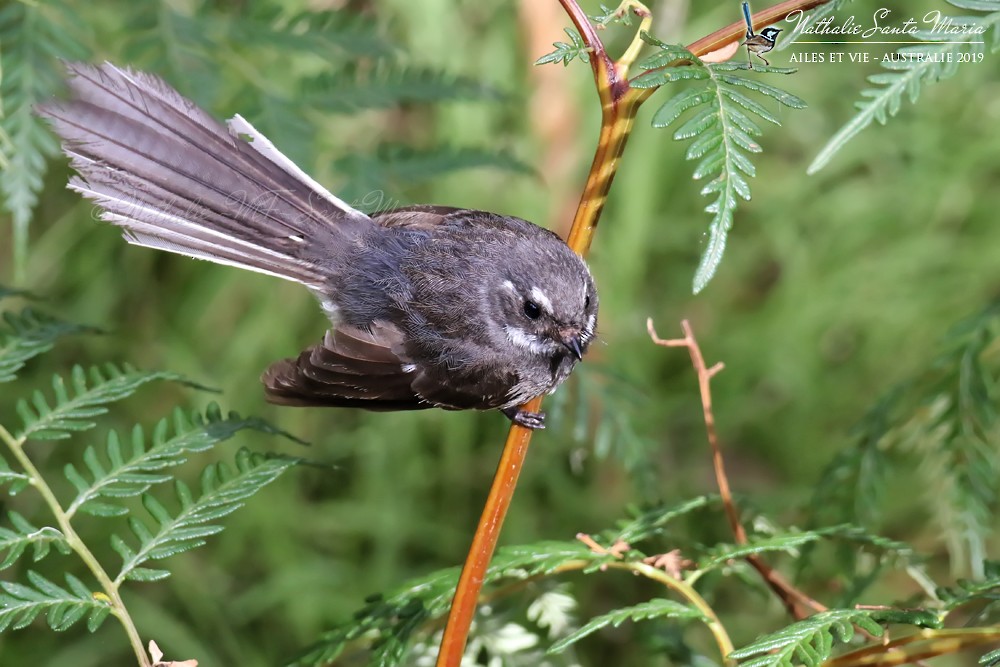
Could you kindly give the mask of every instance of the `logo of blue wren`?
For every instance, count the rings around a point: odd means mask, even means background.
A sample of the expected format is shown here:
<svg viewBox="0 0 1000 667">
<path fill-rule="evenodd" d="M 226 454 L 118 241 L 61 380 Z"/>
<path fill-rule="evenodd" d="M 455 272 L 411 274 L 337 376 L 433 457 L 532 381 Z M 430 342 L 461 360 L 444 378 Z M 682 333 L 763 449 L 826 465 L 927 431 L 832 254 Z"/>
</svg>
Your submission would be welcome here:
<svg viewBox="0 0 1000 667">
<path fill-rule="evenodd" d="M 741 4 L 747 28 L 745 39 L 741 44 L 746 46 L 749 69 L 753 69 L 751 54 L 756 55 L 767 66 L 771 65 L 763 54 L 769 52 L 775 47 L 777 37 L 781 29 L 770 26 L 763 28 L 759 34 L 755 33 L 748 1 Z"/>
</svg>

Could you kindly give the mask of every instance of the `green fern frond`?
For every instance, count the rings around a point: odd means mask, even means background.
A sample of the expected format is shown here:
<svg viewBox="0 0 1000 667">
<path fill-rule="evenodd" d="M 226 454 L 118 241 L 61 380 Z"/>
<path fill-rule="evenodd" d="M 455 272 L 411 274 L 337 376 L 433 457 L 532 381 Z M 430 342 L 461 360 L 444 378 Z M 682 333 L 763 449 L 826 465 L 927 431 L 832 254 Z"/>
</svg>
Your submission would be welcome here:
<svg viewBox="0 0 1000 667">
<path fill-rule="evenodd" d="M 978 663 L 984 667 L 997 667 L 1000 663 L 1000 649 L 999 649 L 986 653 L 981 657 Z"/>
<path fill-rule="evenodd" d="M 696 608 L 667 599 L 653 599 L 636 605 L 620 608 L 606 614 L 593 618 L 579 629 L 554 644 L 548 649 L 547 653 L 558 653 L 587 636 L 607 626 L 616 627 L 627 621 L 638 621 L 661 618 L 667 618 L 685 621 L 706 619 Z"/>
<path fill-rule="evenodd" d="M 336 10 L 314 10 L 298 12 L 289 16 L 285 10 L 278 5 L 273 9 L 264 6 L 263 12 L 274 12 L 274 16 L 262 15 L 249 20 L 233 21 L 228 30 L 232 42 L 248 44 L 265 43 L 285 51 L 297 52 L 325 58 L 335 65 L 343 65 L 345 57 L 385 57 L 393 54 L 394 45 L 379 33 L 377 24 L 362 13 Z"/>
<path fill-rule="evenodd" d="M 840 450 L 822 472 L 814 493 L 808 505 L 813 525 L 847 522 L 865 526 L 872 525 L 875 519 L 874 513 L 880 505 L 880 499 L 888 466 L 887 454 L 880 445 L 899 418 L 897 412 L 908 385 L 900 384 L 893 388 L 874 405 L 854 428 L 855 446 Z"/>
<path fill-rule="evenodd" d="M 179 480 L 175 480 L 175 493 L 181 507 L 175 515 L 151 495 L 143 495 L 142 502 L 156 524 L 155 532 L 150 530 L 145 523 L 134 517 L 129 519 L 129 527 L 139 543 L 139 549 L 131 548 L 125 540 L 116 535 L 112 537 L 112 548 L 122 557 L 123 565 L 115 580 L 116 586 L 127 579 L 146 581 L 169 577 L 169 571 L 139 567 L 145 562 L 164 558 L 204 545 L 204 539 L 223 530 L 217 520 L 239 509 L 245 500 L 270 483 L 296 463 L 296 459 L 281 457 L 267 457 L 242 449 L 237 453 L 234 469 L 222 463 L 209 466 L 201 475 L 201 495 L 196 499 L 188 486 Z"/>
<path fill-rule="evenodd" d="M 30 546 L 33 550 L 32 555 L 33 561 L 38 561 L 45 557 L 53 547 L 62 554 L 70 554 L 70 548 L 64 536 L 58 529 L 51 527 L 38 528 L 17 512 L 8 512 L 8 518 L 14 529 L 0 527 L 0 553 L 6 553 L 0 565 L 0 570 L 10 567 L 23 553 Z"/>
<path fill-rule="evenodd" d="M 710 178 L 700 193 L 713 199 L 705 210 L 712 215 L 708 242 L 693 281 L 693 290 L 696 294 L 705 287 L 716 271 L 723 255 L 727 237 L 739 199 L 749 200 L 751 196 L 748 179 L 757 173 L 749 156 L 762 150 L 755 138 L 763 133 L 753 116 L 780 126 L 780 120 L 776 114 L 740 90 L 746 89 L 760 94 L 790 108 L 805 108 L 804 100 L 739 71 L 747 69 L 745 65 L 732 63 L 706 64 L 680 46 L 665 44 L 647 36 L 646 41 L 663 49 L 638 66 L 646 71 L 629 82 L 635 88 L 654 88 L 681 81 L 693 82 L 693 86 L 675 94 L 657 110 L 652 121 L 653 127 L 666 127 L 675 123 L 686 111 L 698 108 L 697 112 L 675 130 L 673 138 L 677 140 L 692 140 L 685 157 L 690 160 L 699 160 L 693 176 L 697 180 Z M 797 70 L 787 68 L 757 67 L 754 72 L 790 74 Z M 677 67 L 666 66 L 677 61 L 688 63 Z"/>
<path fill-rule="evenodd" d="M 59 553 L 68 554 L 71 550 L 63 534 L 55 528 L 49 527 L 37 528 L 18 513 L 12 511 L 7 514 L 14 530 L 0 526 L 0 554 L 5 554 L 0 564 L 0 570 L 6 569 L 16 562 L 29 546 L 33 549 L 32 554 L 33 561 L 37 562 L 46 556 L 54 546 Z"/>
<path fill-rule="evenodd" d="M 352 113 L 366 109 L 378 109 L 413 103 L 437 103 L 462 100 L 498 100 L 504 98 L 500 91 L 475 79 L 450 75 L 435 70 L 392 66 L 382 72 L 361 78 L 355 76 L 353 81 L 344 81 L 342 75 L 323 75 L 304 84 L 306 92 L 303 96 L 306 103 L 325 112 Z"/>
<path fill-rule="evenodd" d="M 883 634 L 882 622 L 913 625 L 921 627 L 939 627 L 940 623 L 934 614 L 924 611 L 839 609 L 822 612 L 758 639 L 748 646 L 731 653 L 728 657 L 740 661 L 740 667 L 795 667 L 799 665 L 817 667 L 832 655 L 834 642 L 849 642 L 854 636 L 856 626 L 869 634 L 877 637 Z"/>
<path fill-rule="evenodd" d="M 2 313 L 2 324 L 0 324 L 0 383 L 12 381 L 27 361 L 50 350 L 57 339 L 67 335 L 84 332 L 96 332 L 95 329 L 74 324 L 37 312 L 30 308 L 26 308 L 20 313 L 6 312 Z"/>
<path fill-rule="evenodd" d="M 944 536 L 955 561 L 963 561 L 977 574 L 981 560 L 973 555 L 982 553 L 995 525 L 994 519 L 1000 505 L 1000 482 L 993 473 L 1000 464 L 1000 454 L 994 444 L 1000 429 L 1000 412 L 995 408 L 1000 397 L 1000 359 L 996 352 L 1000 343 L 1000 304 L 994 304 L 952 328 L 942 344 L 943 352 L 928 365 L 928 369 L 897 385 L 871 409 L 858 428 L 856 447 L 842 451 L 825 471 L 811 504 L 815 524 L 847 521 L 869 526 L 879 518 L 874 513 L 890 462 L 916 462 L 916 471 L 924 480 L 919 498 Z"/>
<path fill-rule="evenodd" d="M 25 474 L 16 472 L 12 469 L 4 458 L 0 455 L 0 486 L 5 485 L 9 485 L 8 492 L 11 495 L 15 495 L 31 483 L 31 477 Z"/>
<path fill-rule="evenodd" d="M 58 631 L 65 630 L 86 616 L 88 629 L 93 633 L 109 615 L 111 607 L 102 597 L 91 592 L 79 579 L 69 574 L 65 575 L 70 590 L 66 590 L 33 571 L 28 571 L 27 577 L 31 585 L 27 585 L 10 582 L 0 582 L 0 631 L 23 629 L 33 622 L 40 614 L 45 613 L 49 627 Z"/>
<path fill-rule="evenodd" d="M 957 325 L 944 340 L 945 351 L 915 386 L 910 405 L 911 412 L 901 420 L 893 444 L 898 451 L 912 455 L 921 463 L 918 472 L 925 481 L 927 507 L 946 540 L 953 559 L 968 566 L 976 576 L 981 576 L 981 557 L 995 529 L 995 517 L 1000 505 L 1000 482 L 994 473 L 1000 466 L 1000 452 L 995 445 L 1000 428 L 1000 413 L 996 407 L 1000 398 L 1000 359 L 995 351 L 1000 337 L 1000 303 Z"/>
<path fill-rule="evenodd" d="M 564 32 L 568 35 L 570 42 L 553 42 L 555 50 L 538 58 L 534 64 L 539 65 L 561 62 L 564 66 L 568 66 L 572 62 L 577 59 L 586 62 L 588 61 L 591 48 L 587 46 L 580 35 L 574 29 L 568 28 L 564 28 Z"/>
<path fill-rule="evenodd" d="M 937 596 L 943 603 L 946 610 L 952 611 L 972 602 L 995 602 L 1000 601 L 1000 561 L 989 561 L 984 564 L 984 571 L 983 578 L 979 580 L 959 580 L 952 586 L 938 588 L 935 592 Z"/>
<path fill-rule="evenodd" d="M 69 438 L 71 432 L 85 431 L 96 426 L 92 418 L 108 412 L 106 405 L 128 397 L 146 383 L 162 380 L 180 382 L 195 386 L 180 375 L 168 372 L 151 372 L 139 371 L 128 365 L 117 366 L 112 364 L 94 366 L 87 370 L 80 366 L 74 366 L 68 381 L 57 374 L 53 379 L 54 404 L 50 405 L 49 401 L 41 391 L 35 391 L 30 402 L 22 399 L 17 402 L 17 411 L 23 421 L 23 428 L 16 434 L 19 441 Z"/>
<path fill-rule="evenodd" d="M 717 495 L 706 495 L 683 501 L 679 504 L 654 508 L 644 511 L 633 519 L 622 524 L 615 533 L 611 541 L 621 540 L 629 544 L 635 544 L 641 541 L 663 533 L 666 525 L 675 520 L 696 511 L 719 506 L 721 501 Z"/>
<path fill-rule="evenodd" d="M 916 102 L 924 86 L 951 77 L 959 68 L 959 56 L 963 54 L 984 54 L 985 43 L 975 43 L 985 38 L 983 34 L 967 33 L 955 35 L 944 35 L 928 31 L 921 31 L 911 36 L 928 43 L 901 47 L 893 58 L 883 59 L 880 65 L 887 71 L 869 76 L 867 80 L 876 86 L 862 91 L 863 99 L 856 103 L 859 112 L 826 143 L 806 171 L 812 174 L 823 168 L 844 145 L 874 121 L 884 125 L 889 118 L 898 115 L 905 96 L 912 104 Z M 950 4 L 960 8 L 992 12 L 984 16 L 954 17 L 956 24 L 964 24 L 992 32 L 994 43 L 991 50 L 1000 49 L 1000 0 L 948 0 Z M 935 43 L 946 38 L 950 43 Z"/>
<path fill-rule="evenodd" d="M 813 531 L 823 539 L 846 542 L 858 547 L 864 547 L 871 551 L 910 562 L 921 562 L 925 557 L 915 551 L 911 544 L 873 533 L 859 526 L 848 524 L 843 524 Z"/>
<path fill-rule="evenodd" d="M 446 613 L 451 603 L 459 573 L 458 568 L 448 568 L 408 581 L 390 593 L 369 598 L 365 606 L 355 614 L 353 619 L 327 632 L 312 646 L 291 664 L 298 667 L 328 664 L 343 652 L 349 642 L 362 638 L 377 637 L 377 655 L 372 664 L 397 664 L 389 659 L 400 656 L 406 649 L 412 633 L 426 621 Z M 521 546 L 511 546 L 500 548 L 491 562 L 486 575 L 486 584 L 506 579 L 522 580 L 535 576 L 549 574 L 566 563 L 583 560 L 590 561 L 595 569 L 615 558 L 595 553 L 579 542 L 550 541 Z"/>
<path fill-rule="evenodd" d="M 441 146 L 423 150 L 395 144 L 383 144 L 370 154 L 354 154 L 334 161 L 334 169 L 351 178 L 351 186 L 344 198 L 361 200 L 370 193 L 399 188 L 404 184 L 419 183 L 454 171 L 477 168 L 493 168 L 531 175 L 535 173 L 531 167 L 504 150 L 465 147 L 455 148 Z"/>
<path fill-rule="evenodd" d="M 263 420 L 256 418 L 245 418 L 234 412 L 224 415 L 216 404 L 211 404 L 203 414 L 197 411 L 187 414 L 178 408 L 171 419 L 163 419 L 155 427 L 148 441 L 143 428 L 138 424 L 131 433 L 129 453 L 125 454 L 122 439 L 117 432 L 110 431 L 105 448 L 106 465 L 94 446 L 88 446 L 83 452 L 83 460 L 91 478 L 89 481 L 72 463 L 65 467 L 66 477 L 79 492 L 66 510 L 67 517 L 72 517 L 77 511 L 100 516 L 116 516 L 129 513 L 126 507 L 100 501 L 100 498 L 118 498 L 135 496 L 147 492 L 152 485 L 168 481 L 173 477 L 164 469 L 184 463 L 187 454 L 207 450 L 247 428 L 272 434 L 282 433 Z"/>
<path fill-rule="evenodd" d="M 798 548 L 821 539 L 822 535 L 816 531 L 797 532 L 763 537 L 754 535 L 750 537 L 747 544 L 737 545 L 723 544 L 714 546 L 710 552 L 698 565 L 699 570 L 708 570 L 716 568 L 731 561 L 745 558 L 752 555 L 771 552 L 790 552 L 795 553 Z"/>
<path fill-rule="evenodd" d="M 638 489 L 640 498 L 654 498 L 659 492 L 656 466 L 654 460 L 656 447 L 653 439 L 636 427 L 639 418 L 648 412 L 650 402 L 647 393 L 640 390 L 635 381 L 600 363 L 575 369 L 572 382 L 576 383 L 571 391 L 557 392 L 550 400 L 547 419 L 554 431 L 571 433 L 573 440 L 581 446 L 591 449 L 599 459 L 616 459 L 629 474 Z M 592 419 L 594 405 L 601 405 L 599 419 Z"/>
<path fill-rule="evenodd" d="M 27 254 L 28 226 L 41 189 L 47 158 L 58 153 L 58 144 L 43 122 L 33 114 L 33 107 L 55 95 L 61 85 L 61 69 L 56 58 L 83 59 L 88 55 L 78 38 L 80 22 L 72 9 L 60 0 L 41 3 L 11 2 L 0 10 L 0 60 L 4 74 L 0 87 L 0 99 L 4 100 L 5 115 L 0 120 L 0 128 L 9 143 L 5 152 L 7 165 L 0 179 L 0 193 L 3 207 L 11 214 L 14 226 L 13 241 L 13 254 L 16 274 L 23 272 Z"/>
</svg>

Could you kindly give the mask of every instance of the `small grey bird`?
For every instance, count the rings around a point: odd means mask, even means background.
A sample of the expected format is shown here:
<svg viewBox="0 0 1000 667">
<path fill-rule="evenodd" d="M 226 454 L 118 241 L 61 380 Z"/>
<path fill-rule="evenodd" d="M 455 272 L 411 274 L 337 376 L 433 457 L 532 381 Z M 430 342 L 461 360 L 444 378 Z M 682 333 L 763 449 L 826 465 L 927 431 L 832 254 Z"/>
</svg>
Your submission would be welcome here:
<svg viewBox="0 0 1000 667">
<path fill-rule="evenodd" d="M 99 66 L 68 64 L 70 99 L 42 104 L 37 112 L 50 119 L 76 172 L 68 187 L 97 202 L 103 219 L 120 227 L 127 242 L 267 274 L 304 284 L 315 294 L 333 325 L 321 342 L 293 358 L 275 362 L 262 376 L 268 400 L 284 405 L 358 407 L 374 410 L 447 409 L 501 409 L 514 423 L 531 428 L 544 428 L 544 415 L 517 408 L 535 396 L 554 391 L 583 356 L 594 336 L 599 301 L 586 264 L 557 235 L 522 219 L 481 211 L 435 206 L 413 206 L 365 215 L 332 194 L 303 172 L 239 114 L 228 120 L 228 129 L 155 76 L 106 64 Z"/>
</svg>

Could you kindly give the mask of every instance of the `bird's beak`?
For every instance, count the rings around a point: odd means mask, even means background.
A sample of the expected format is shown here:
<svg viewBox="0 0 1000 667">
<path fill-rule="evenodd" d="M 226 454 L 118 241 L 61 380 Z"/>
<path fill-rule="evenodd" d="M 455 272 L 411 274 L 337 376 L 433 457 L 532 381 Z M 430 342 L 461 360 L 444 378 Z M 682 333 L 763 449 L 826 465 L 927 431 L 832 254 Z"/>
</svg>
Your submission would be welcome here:
<svg viewBox="0 0 1000 667">
<path fill-rule="evenodd" d="M 582 360 L 583 352 L 581 347 L 579 334 L 570 334 L 561 336 L 560 341 L 576 358 L 578 360 Z"/>
</svg>

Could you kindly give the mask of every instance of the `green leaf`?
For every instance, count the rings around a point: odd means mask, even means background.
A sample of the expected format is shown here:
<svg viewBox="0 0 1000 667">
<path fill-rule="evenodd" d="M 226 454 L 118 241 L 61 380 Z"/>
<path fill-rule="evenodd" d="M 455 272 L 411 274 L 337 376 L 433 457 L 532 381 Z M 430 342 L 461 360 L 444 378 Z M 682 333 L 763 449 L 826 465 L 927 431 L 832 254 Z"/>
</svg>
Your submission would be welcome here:
<svg viewBox="0 0 1000 667">
<path fill-rule="evenodd" d="M 72 464 L 66 465 L 66 477 L 77 489 L 77 496 L 65 511 L 71 518 L 77 511 L 104 516 L 126 514 L 125 508 L 98 502 L 98 498 L 119 498 L 136 496 L 146 492 L 152 485 L 171 480 L 171 475 L 164 470 L 183 463 L 189 453 L 205 451 L 230 438 L 239 431 L 250 429 L 266 433 L 288 435 L 259 418 L 245 418 L 234 412 L 224 416 L 217 405 L 211 404 L 203 414 L 199 412 L 186 413 L 177 408 L 171 419 L 163 419 L 155 427 L 149 438 L 141 426 L 134 427 L 129 442 L 129 452 L 125 454 L 123 440 L 116 431 L 109 432 L 103 461 L 93 446 L 85 448 L 83 457 L 90 480 Z"/>
<path fill-rule="evenodd" d="M 859 110 L 821 149 L 808 168 L 806 173 L 813 174 L 825 167 L 839 150 L 874 121 L 884 124 L 901 110 L 903 96 L 915 103 L 924 85 L 935 83 L 951 76 L 958 70 L 959 55 L 974 52 L 982 47 L 971 43 L 984 37 L 971 32 L 946 37 L 953 43 L 941 44 L 934 42 L 943 38 L 940 34 L 924 31 L 912 36 L 927 41 L 927 44 L 902 47 L 896 53 L 897 59 L 880 61 L 886 72 L 869 76 L 868 81 L 876 87 L 861 91 L 862 99 L 855 104 Z M 993 32 L 994 36 L 1000 40 L 1000 4 L 993 2 L 972 2 L 964 0 L 965 4 L 952 2 L 957 6 L 968 9 L 979 9 L 993 13 L 979 17 L 958 17 L 964 22 Z"/>
<path fill-rule="evenodd" d="M 728 657 L 740 661 L 740 667 L 794 667 L 798 665 L 817 667 L 831 656 L 834 642 L 848 642 L 854 637 L 855 626 L 876 637 L 883 635 L 882 623 L 896 623 L 914 625 L 920 627 L 937 627 L 941 624 L 931 612 L 887 609 L 872 610 L 838 609 L 822 612 L 770 634 L 760 637 L 748 646 L 731 653 Z"/>
<path fill-rule="evenodd" d="M 41 614 L 45 613 L 49 627 L 57 631 L 65 630 L 84 617 L 88 616 L 88 629 L 92 632 L 98 628 L 110 611 L 110 605 L 99 597 L 89 594 L 82 582 L 67 573 L 66 580 L 73 592 L 68 591 L 33 571 L 27 571 L 28 585 L 0 581 L 0 631 L 24 629 Z"/>
<path fill-rule="evenodd" d="M 379 595 L 368 598 L 366 606 L 355 614 L 353 619 L 324 634 L 319 640 L 291 664 L 298 666 L 327 664 L 339 656 L 350 641 L 375 638 L 376 654 L 372 664 L 396 664 L 391 661 L 403 654 L 414 631 L 422 627 L 428 619 L 440 617 L 449 610 L 459 573 L 458 568 L 447 568 L 409 581 L 384 596 Z M 552 541 L 520 546 L 510 546 L 499 549 L 488 569 L 485 581 L 491 583 L 507 579 L 520 580 L 550 573 L 569 562 L 588 561 L 596 568 L 615 557 L 595 553 L 578 541 L 566 542 Z"/>
<path fill-rule="evenodd" d="M 494 168 L 529 175 L 535 174 L 530 166 L 505 151 L 499 151 L 494 148 L 487 149 L 438 147 L 426 150 L 417 150 L 395 144 L 384 144 L 372 152 L 347 156 L 335 161 L 334 168 L 352 178 L 351 188 L 341 195 L 347 200 L 360 199 L 369 194 L 395 188 L 404 183 L 419 183 L 454 171 L 475 168 Z M 380 200 L 374 203 L 378 206 L 384 206 L 384 202 Z M 367 203 L 362 200 L 362 208 Z"/>
<path fill-rule="evenodd" d="M 563 28 L 570 39 L 570 43 L 560 42 L 553 43 L 555 50 L 537 59 L 534 64 L 539 65 L 561 62 L 564 66 L 568 66 L 572 61 L 578 58 L 583 61 L 587 61 L 589 57 L 590 48 L 586 46 L 582 38 L 575 30 L 568 28 Z"/>
<path fill-rule="evenodd" d="M 652 68 L 629 81 L 633 87 L 652 88 L 684 80 L 694 82 L 692 86 L 671 96 L 653 115 L 653 127 L 673 126 L 689 110 L 697 110 L 673 132 L 674 140 L 694 140 L 685 157 L 699 161 L 694 173 L 694 179 L 711 179 L 700 192 L 713 199 L 705 210 L 712 215 L 707 243 L 694 278 L 693 289 L 696 294 L 705 287 L 716 271 L 722 257 L 738 200 L 750 200 L 751 193 L 747 177 L 755 176 L 756 170 L 749 156 L 762 150 L 755 138 L 762 132 L 752 115 L 780 126 L 779 116 L 739 88 L 754 91 L 791 109 L 806 106 L 800 98 L 749 76 L 743 66 L 733 63 L 704 63 L 692 56 L 693 60 L 678 60 L 679 47 L 667 45 L 663 50 L 645 61 L 643 67 Z M 766 67 L 756 69 L 754 74 L 767 73 L 790 74 L 795 69 Z M 691 62 L 682 66 L 668 66 L 676 62 Z"/>
<path fill-rule="evenodd" d="M 216 521 L 240 508 L 245 500 L 273 481 L 298 460 L 284 457 L 266 457 L 241 449 L 236 456 L 235 469 L 221 463 L 207 467 L 201 477 L 201 494 L 196 500 L 188 487 L 180 480 L 175 481 L 175 494 L 179 503 L 179 511 L 172 513 L 153 496 L 147 494 L 142 497 L 143 504 L 155 523 L 155 532 L 135 517 L 130 518 L 129 525 L 139 544 L 138 549 L 133 549 L 121 537 L 113 536 L 112 547 L 123 558 L 123 565 L 115 580 L 116 585 L 133 578 L 144 580 L 166 576 L 162 570 L 137 569 L 146 561 L 160 559 L 204 545 L 204 538 L 217 533 L 224 529 Z"/>
<path fill-rule="evenodd" d="M 993 445 L 1000 425 L 998 378 L 1000 374 L 1000 361 L 994 353 L 1000 335 L 1000 303 L 995 303 L 955 326 L 942 342 L 940 355 L 923 371 L 892 388 L 860 422 L 856 446 L 843 449 L 824 473 L 811 505 L 815 525 L 846 521 L 869 526 L 880 518 L 874 514 L 890 463 L 920 461 L 914 472 L 921 481 L 910 501 L 921 503 L 945 541 L 953 559 L 972 572 L 981 572 L 982 557 L 995 530 L 995 503 L 1000 494 L 1000 482 L 994 472 L 1000 467 L 1000 451 Z"/>
<path fill-rule="evenodd" d="M 643 603 L 632 606 L 620 608 L 606 614 L 593 618 L 579 629 L 557 642 L 548 649 L 547 653 L 557 653 L 564 650 L 581 639 L 606 626 L 617 627 L 626 621 L 637 621 L 660 618 L 668 618 L 686 621 L 693 620 L 707 620 L 696 608 L 666 599 L 654 599 Z"/>
<path fill-rule="evenodd" d="M 393 67 L 384 72 L 351 81 L 343 81 L 340 75 L 324 75 L 305 84 L 307 90 L 303 97 L 307 103 L 328 112 L 353 113 L 363 109 L 384 108 L 410 103 L 440 103 L 453 100 L 500 100 L 504 97 L 498 90 L 474 79 L 449 75 L 435 70 Z"/>
<path fill-rule="evenodd" d="M 666 127 L 674 123 L 679 117 L 684 112 L 693 107 L 703 105 L 710 101 L 712 97 L 712 91 L 696 88 L 690 88 L 680 92 L 672 97 L 655 112 L 652 121 L 653 127 L 659 128 Z"/>
<path fill-rule="evenodd" d="M 17 411 L 25 425 L 17 435 L 19 441 L 68 438 L 72 432 L 88 430 L 94 427 L 93 417 L 106 413 L 108 404 L 128 397 L 144 384 L 162 380 L 180 382 L 197 387 L 178 374 L 166 372 L 149 372 L 139 371 L 127 365 L 119 366 L 108 364 L 100 367 L 96 366 L 86 370 L 79 366 L 74 367 L 68 381 L 58 375 L 53 378 L 54 402 L 52 406 L 40 390 L 34 393 L 30 402 L 20 399 L 17 405 Z"/>
<path fill-rule="evenodd" d="M 820 539 L 822 535 L 817 532 L 802 532 L 762 537 L 754 535 L 750 537 L 747 544 L 741 545 L 719 545 L 712 549 L 711 553 L 699 565 L 699 569 L 704 570 L 712 569 L 723 565 L 729 561 L 741 559 L 751 555 L 778 551 L 783 552 L 794 552 L 797 548 Z"/>
<path fill-rule="evenodd" d="M 27 254 L 27 232 L 46 168 L 46 159 L 58 153 L 58 144 L 43 122 L 33 114 L 34 106 L 54 96 L 60 88 L 62 76 L 58 58 L 73 60 L 87 59 L 88 52 L 78 40 L 80 21 L 72 8 L 60 0 L 41 3 L 12 2 L 0 9 L 0 60 L 4 74 L 0 88 L 5 114 L 0 121 L 0 130 L 9 142 L 5 152 L 6 166 L 0 178 L 0 202 L 13 218 L 13 254 L 16 275 L 23 274 Z"/>
<path fill-rule="evenodd" d="M 25 474 L 16 472 L 10 468 L 9 464 L 3 456 L 0 456 L 0 485 L 9 484 L 8 493 L 14 496 L 31 483 L 31 477 Z"/>
<path fill-rule="evenodd" d="M 15 563 L 29 546 L 33 549 L 32 558 L 36 562 L 45 557 L 53 546 L 60 552 L 64 554 L 69 553 L 70 548 L 63 534 L 57 529 L 50 527 L 37 528 L 16 512 L 8 512 L 8 518 L 13 526 L 14 530 L 0 526 L 0 554 L 5 554 L 0 564 L 0 570 L 6 569 Z"/>
<path fill-rule="evenodd" d="M 1000 664 L 1000 648 L 983 655 L 979 660 L 978 664 L 982 665 L 985 667 L 995 667 Z"/>
<path fill-rule="evenodd" d="M 14 380 L 17 373 L 28 360 L 50 350 L 56 340 L 67 335 L 84 332 L 96 332 L 96 329 L 69 323 L 37 312 L 28 307 L 20 313 L 4 312 L 2 315 L 3 323 L 0 327 L 0 383 Z"/>
<path fill-rule="evenodd" d="M 684 501 L 679 504 L 653 508 L 643 512 L 630 521 L 624 523 L 619 527 L 611 541 L 620 540 L 632 545 L 656 535 L 663 534 L 667 525 L 671 522 L 694 512 L 705 509 L 717 507 L 721 504 L 719 496 L 702 496 Z"/>
</svg>

